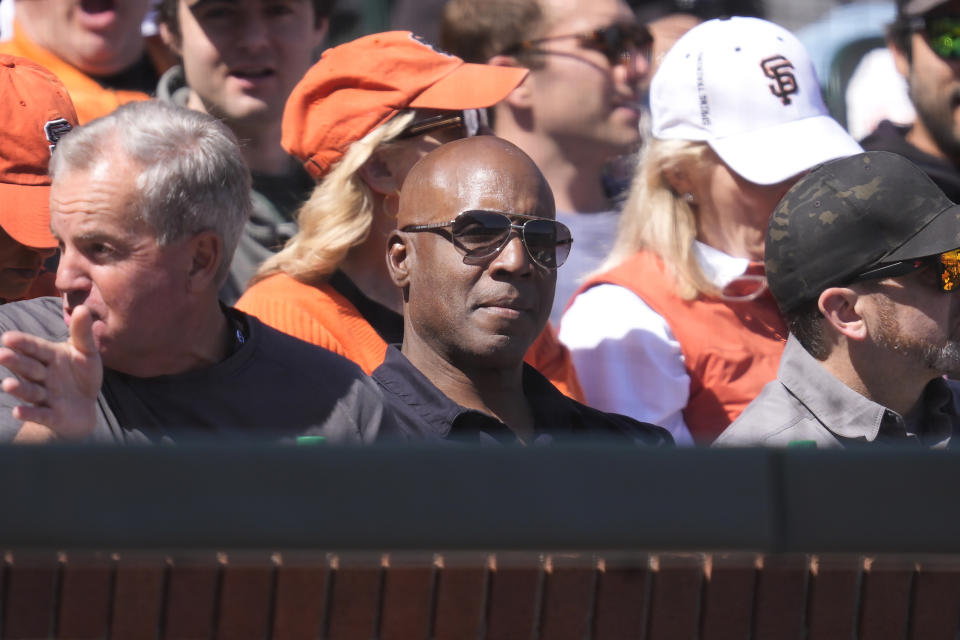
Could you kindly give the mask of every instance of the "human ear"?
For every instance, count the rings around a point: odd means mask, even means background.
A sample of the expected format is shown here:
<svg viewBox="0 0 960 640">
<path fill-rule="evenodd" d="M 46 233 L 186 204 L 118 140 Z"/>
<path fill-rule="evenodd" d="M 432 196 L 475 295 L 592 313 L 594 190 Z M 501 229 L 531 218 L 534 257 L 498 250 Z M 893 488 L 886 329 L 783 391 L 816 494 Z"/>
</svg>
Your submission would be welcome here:
<svg viewBox="0 0 960 640">
<path fill-rule="evenodd" d="M 318 20 L 313 31 L 311 38 L 311 44 L 313 49 L 317 49 L 323 45 L 328 34 L 329 28 L 329 19 L 325 17 Z"/>
<path fill-rule="evenodd" d="M 692 194 L 694 190 L 693 182 L 690 178 L 688 171 L 682 167 L 671 167 L 663 169 L 663 177 L 665 181 L 670 187 L 673 192 L 677 194 Z"/>
<path fill-rule="evenodd" d="M 845 287 L 832 287 L 823 291 L 818 300 L 818 306 L 822 315 L 833 328 L 838 333 L 853 341 L 862 341 L 868 338 L 869 332 L 865 321 L 861 313 L 861 305 L 865 298 L 852 289 Z"/>
<path fill-rule="evenodd" d="M 164 22 L 159 24 L 159 31 L 161 38 L 165 45 L 179 57 L 182 57 L 182 49 L 180 39 L 172 32 L 167 24 Z"/>
<path fill-rule="evenodd" d="M 405 290 L 409 283 L 410 267 L 409 260 L 410 256 L 408 250 L 406 238 L 403 233 L 395 230 L 389 234 L 386 257 L 387 267 L 391 280 L 396 286 Z"/>
<path fill-rule="evenodd" d="M 190 254 L 191 262 L 188 274 L 188 290 L 193 291 L 203 291 L 216 286 L 216 278 L 220 265 L 223 252 L 223 243 L 218 234 L 211 230 L 198 233 L 190 240 Z"/>
<path fill-rule="evenodd" d="M 392 157 L 387 149 L 378 149 L 371 156 L 358 170 L 360 177 L 374 192 L 384 196 L 397 193 L 401 186 L 397 171 L 393 167 Z"/>
<path fill-rule="evenodd" d="M 894 61 L 895 67 L 899 74 L 905 78 L 909 77 L 910 69 L 910 62 L 906 52 L 902 50 L 893 37 L 887 39 L 887 47 Z M 906 37 L 910 39 L 914 36 L 909 33 Z"/>
<path fill-rule="evenodd" d="M 530 73 L 524 79 L 502 102 L 512 107 L 522 109 L 529 109 L 533 107 L 534 87 L 534 79 Z M 512 56 L 502 55 L 496 55 L 488 60 L 487 64 L 495 66 L 521 67 L 516 58 Z"/>
</svg>

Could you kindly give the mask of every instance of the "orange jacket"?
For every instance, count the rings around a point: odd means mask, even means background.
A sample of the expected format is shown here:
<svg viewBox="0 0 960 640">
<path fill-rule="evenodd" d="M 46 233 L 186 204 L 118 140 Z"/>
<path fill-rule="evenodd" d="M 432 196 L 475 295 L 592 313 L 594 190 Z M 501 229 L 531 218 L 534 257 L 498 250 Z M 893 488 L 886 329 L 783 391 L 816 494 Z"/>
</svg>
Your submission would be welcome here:
<svg viewBox="0 0 960 640">
<path fill-rule="evenodd" d="M 268 325 L 303 340 L 326 348 L 355 362 L 368 374 L 383 362 L 387 344 L 349 301 L 326 283 L 318 287 L 302 283 L 285 274 L 276 274 L 258 282 L 248 289 L 236 304 L 238 309 L 255 316 Z M 568 350 L 560 343 L 552 326 L 548 325 L 527 352 L 525 361 L 533 366 L 566 395 L 582 402 L 583 394 Z"/>
<path fill-rule="evenodd" d="M 775 379 L 788 331 L 772 296 L 767 290 L 755 300 L 747 302 L 727 302 L 718 298 L 699 296 L 693 300 L 684 300 L 677 295 L 673 278 L 659 257 L 642 250 L 613 269 L 589 279 L 580 290 L 604 283 L 619 285 L 632 291 L 665 320 L 679 343 L 690 382 L 689 402 L 683 411 L 684 420 L 696 442 L 711 443 L 743 410 L 759 393 L 765 384 Z M 643 380 L 636 380 L 637 385 L 645 384 Z"/>
<path fill-rule="evenodd" d="M 30 40 L 21 27 L 15 23 L 13 36 L 11 40 L 0 43 L 0 52 L 29 59 L 45 67 L 57 76 L 65 86 L 75 106 L 80 124 L 110 113 L 119 106 L 128 102 L 150 99 L 148 94 L 138 91 L 105 89 L 94 79 Z"/>
</svg>

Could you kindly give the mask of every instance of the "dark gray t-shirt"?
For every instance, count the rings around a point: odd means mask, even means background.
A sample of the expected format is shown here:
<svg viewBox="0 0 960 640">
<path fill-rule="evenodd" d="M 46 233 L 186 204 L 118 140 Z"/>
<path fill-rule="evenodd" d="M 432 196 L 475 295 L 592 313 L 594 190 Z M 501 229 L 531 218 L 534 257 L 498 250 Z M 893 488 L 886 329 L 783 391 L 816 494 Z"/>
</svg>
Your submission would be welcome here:
<svg viewBox="0 0 960 640">
<path fill-rule="evenodd" d="M 177 375 L 141 379 L 105 368 L 103 384 L 97 400 L 98 420 L 90 441 L 108 443 L 167 443 L 202 440 L 292 442 L 300 435 L 323 435 L 329 443 L 371 443 L 383 427 L 393 427 L 392 415 L 385 412 L 379 387 L 353 363 L 331 352 L 279 332 L 236 310 L 228 311 L 247 326 L 246 341 L 226 359 L 210 367 Z M 58 298 L 41 298 L 0 306 L 0 332 L 15 329 L 54 341 L 65 341 L 68 335 Z M 0 391 L 0 441 L 11 441 L 21 427 L 10 411 L 20 401 Z M 11 374 L 0 366 L 0 379 Z"/>
</svg>

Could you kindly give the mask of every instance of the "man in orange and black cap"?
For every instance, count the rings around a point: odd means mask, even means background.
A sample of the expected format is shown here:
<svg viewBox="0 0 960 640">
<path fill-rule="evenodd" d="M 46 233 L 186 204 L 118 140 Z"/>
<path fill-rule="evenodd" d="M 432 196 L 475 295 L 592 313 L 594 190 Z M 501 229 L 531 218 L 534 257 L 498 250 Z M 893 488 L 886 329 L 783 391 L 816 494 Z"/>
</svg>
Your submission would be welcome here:
<svg viewBox="0 0 960 640">
<path fill-rule="evenodd" d="M 4 135 L 0 137 L 0 256 L 0 298 L 2 302 L 56 294 L 52 273 L 43 272 L 43 262 L 54 254 L 58 243 L 50 232 L 49 199 L 50 180 L 47 174 L 48 163 L 58 140 L 77 124 L 77 116 L 72 103 L 60 81 L 46 69 L 26 59 L 0 54 L 0 109 L 5 115 Z"/>
</svg>

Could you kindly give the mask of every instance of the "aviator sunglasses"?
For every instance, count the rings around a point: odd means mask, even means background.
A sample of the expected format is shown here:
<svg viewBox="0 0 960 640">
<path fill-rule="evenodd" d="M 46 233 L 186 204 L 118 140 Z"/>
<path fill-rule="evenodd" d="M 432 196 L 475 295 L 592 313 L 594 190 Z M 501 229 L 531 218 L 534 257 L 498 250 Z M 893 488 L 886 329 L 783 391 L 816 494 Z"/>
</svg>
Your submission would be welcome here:
<svg viewBox="0 0 960 640">
<path fill-rule="evenodd" d="M 960 249 L 955 249 L 935 255 L 922 258 L 898 261 L 878 266 L 862 273 L 853 278 L 850 282 L 873 279 L 902 276 L 927 266 L 935 266 L 937 275 L 937 287 L 944 292 L 954 292 L 960 285 Z"/>
<path fill-rule="evenodd" d="M 582 33 L 560 35 L 528 40 L 512 45 L 503 51 L 503 55 L 513 55 L 526 51 L 541 53 L 553 53 L 540 49 L 537 45 L 552 41 L 566 39 L 576 39 L 581 47 L 601 52 L 613 66 L 631 58 L 634 50 L 649 61 L 652 49 L 653 37 L 646 25 L 637 23 L 626 23 L 613 25 Z"/>
<path fill-rule="evenodd" d="M 533 262 L 544 269 L 555 270 L 565 262 L 573 241 L 569 228 L 560 222 L 550 219 L 483 210 L 468 210 L 459 214 L 451 221 L 438 223 L 406 226 L 399 230 L 406 232 L 435 231 L 447 237 L 464 257 L 464 264 L 479 265 L 493 258 L 508 244 L 513 230 L 517 230 L 527 254 Z M 517 224 L 514 220 L 523 221 Z"/>
<path fill-rule="evenodd" d="M 911 21 L 911 30 L 923 33 L 927 42 L 936 55 L 945 60 L 960 60 L 960 15 L 941 15 L 939 16 L 916 16 Z"/>
<path fill-rule="evenodd" d="M 466 109 L 461 111 L 437 115 L 413 122 L 404 129 L 395 139 L 404 139 L 414 137 L 442 129 L 457 127 L 463 128 L 463 137 L 472 137 L 478 135 L 482 127 L 488 126 L 487 114 L 485 109 Z"/>
</svg>

